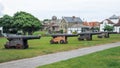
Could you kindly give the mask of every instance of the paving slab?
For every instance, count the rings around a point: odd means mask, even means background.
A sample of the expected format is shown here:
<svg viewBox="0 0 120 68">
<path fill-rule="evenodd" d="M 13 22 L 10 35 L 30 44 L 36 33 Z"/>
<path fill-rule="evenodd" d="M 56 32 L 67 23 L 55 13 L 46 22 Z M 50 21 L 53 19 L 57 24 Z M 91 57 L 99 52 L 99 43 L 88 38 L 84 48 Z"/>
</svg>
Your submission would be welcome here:
<svg viewBox="0 0 120 68">
<path fill-rule="evenodd" d="M 75 58 L 76 57 L 81 56 L 95 52 L 100 51 L 111 48 L 115 47 L 120 46 L 120 42 L 116 42 L 118 43 L 113 43 L 101 45 L 97 46 L 87 47 L 74 50 L 62 52 L 50 54 L 36 57 L 24 59 L 12 61 L 8 62 L 0 63 L 0 68 L 37 68 L 35 67 L 40 66 L 53 63 L 56 62 L 69 59 L 71 58 Z"/>
</svg>

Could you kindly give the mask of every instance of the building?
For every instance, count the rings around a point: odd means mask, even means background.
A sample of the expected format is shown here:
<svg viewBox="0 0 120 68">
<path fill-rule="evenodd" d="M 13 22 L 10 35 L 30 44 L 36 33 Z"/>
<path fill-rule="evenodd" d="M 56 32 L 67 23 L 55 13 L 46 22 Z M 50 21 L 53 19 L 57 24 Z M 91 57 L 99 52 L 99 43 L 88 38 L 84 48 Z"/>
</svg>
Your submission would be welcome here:
<svg viewBox="0 0 120 68">
<path fill-rule="evenodd" d="M 114 25 L 114 31 L 120 33 L 120 18 L 118 22 L 118 23 Z"/>
<path fill-rule="evenodd" d="M 106 25 L 113 26 L 114 24 L 110 19 L 107 19 L 103 20 L 100 24 L 100 31 L 103 32 L 104 32 L 104 28 Z"/>
<path fill-rule="evenodd" d="M 107 19 L 103 20 L 100 24 L 100 31 L 104 32 L 102 31 L 104 31 L 104 27 L 107 25 L 112 26 L 114 26 L 114 28 L 113 32 L 117 32 L 120 33 L 120 17 L 115 15 L 112 16 Z"/>
<path fill-rule="evenodd" d="M 61 23 L 61 29 L 63 29 L 64 33 L 72 34 L 76 33 L 87 32 L 90 30 L 90 27 L 85 25 L 83 25 L 83 21 L 78 17 L 72 16 L 74 17 L 63 17 Z"/>
<path fill-rule="evenodd" d="M 95 21 L 93 22 L 84 22 L 83 25 L 91 27 L 99 27 L 100 23 L 100 22 Z"/>
<path fill-rule="evenodd" d="M 79 24 L 76 24 L 68 28 L 67 33 L 70 34 L 74 34 L 83 32 L 87 32 L 91 29 L 89 28 L 91 27 L 83 25 Z"/>
<path fill-rule="evenodd" d="M 57 19 L 57 17 L 56 16 L 52 16 L 52 19 L 47 20 L 46 19 L 43 23 L 44 30 L 48 31 L 49 33 L 53 32 L 57 32 L 61 29 L 59 29 L 60 27 L 61 19 Z"/>
</svg>

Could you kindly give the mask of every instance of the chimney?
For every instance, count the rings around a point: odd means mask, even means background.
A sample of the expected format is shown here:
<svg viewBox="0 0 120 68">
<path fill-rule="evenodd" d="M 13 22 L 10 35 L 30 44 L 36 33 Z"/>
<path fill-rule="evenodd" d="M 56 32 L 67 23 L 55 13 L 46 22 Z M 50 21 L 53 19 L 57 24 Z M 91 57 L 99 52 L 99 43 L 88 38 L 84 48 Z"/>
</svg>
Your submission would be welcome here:
<svg viewBox="0 0 120 68">
<path fill-rule="evenodd" d="M 71 16 L 74 18 L 75 18 L 75 16 Z"/>
</svg>

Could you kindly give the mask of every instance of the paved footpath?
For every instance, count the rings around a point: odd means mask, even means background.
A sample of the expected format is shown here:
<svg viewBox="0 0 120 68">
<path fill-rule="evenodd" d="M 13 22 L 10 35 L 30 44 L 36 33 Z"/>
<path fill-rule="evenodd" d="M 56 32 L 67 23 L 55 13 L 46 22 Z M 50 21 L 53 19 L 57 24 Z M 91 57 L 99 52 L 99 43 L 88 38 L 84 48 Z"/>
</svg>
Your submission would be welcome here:
<svg viewBox="0 0 120 68">
<path fill-rule="evenodd" d="M 106 45 L 95 46 L 83 48 L 69 51 L 56 53 L 52 54 L 45 55 L 32 58 L 23 59 L 19 60 L 13 61 L 2 63 L 0 63 L 0 68 L 36 68 L 38 66 L 42 66 L 43 65 L 52 63 L 57 62 L 63 60 L 65 60 L 76 57 L 88 54 L 99 51 L 114 47 L 120 46 L 120 42 L 116 42 L 118 43 L 104 44 Z"/>
</svg>

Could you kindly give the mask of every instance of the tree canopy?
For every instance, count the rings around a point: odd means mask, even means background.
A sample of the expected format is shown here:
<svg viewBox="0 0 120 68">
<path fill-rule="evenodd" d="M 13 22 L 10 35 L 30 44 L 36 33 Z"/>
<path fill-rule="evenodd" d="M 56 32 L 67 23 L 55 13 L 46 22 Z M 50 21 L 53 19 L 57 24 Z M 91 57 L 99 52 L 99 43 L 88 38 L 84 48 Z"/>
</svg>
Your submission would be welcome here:
<svg viewBox="0 0 120 68">
<path fill-rule="evenodd" d="M 105 26 L 104 27 L 104 31 L 113 31 L 114 29 L 114 27 L 112 26 L 107 25 Z"/>
<path fill-rule="evenodd" d="M 6 33 L 10 30 L 13 29 L 11 30 L 16 29 L 17 31 L 21 30 L 25 35 L 28 31 L 28 34 L 31 34 L 35 31 L 39 30 L 41 28 L 41 24 L 40 20 L 29 13 L 21 11 L 20 12 L 16 12 L 13 17 L 12 17 L 8 15 L 4 15 L 4 16 L 0 18 L 0 27 L 1 25 L 4 29 L 4 31 L 8 31 Z"/>
<path fill-rule="evenodd" d="M 19 29 L 17 30 L 21 30 L 25 33 L 26 32 L 28 32 L 28 34 L 31 34 L 35 31 L 40 29 L 41 27 L 41 22 L 38 20 L 40 19 L 38 19 L 29 13 L 28 13 L 21 11 L 16 13 L 15 13 L 13 17 L 14 19 L 14 25 Z"/>
<path fill-rule="evenodd" d="M 13 29 L 14 25 L 13 24 L 13 17 L 12 17 L 8 15 L 4 15 L 1 19 L 0 17 L 0 26 L 4 27 L 4 31 L 5 33 L 9 33 L 9 31 Z"/>
</svg>

